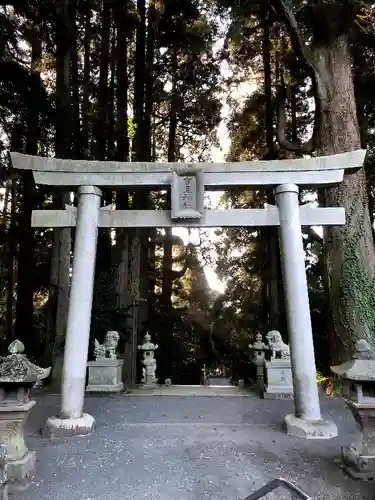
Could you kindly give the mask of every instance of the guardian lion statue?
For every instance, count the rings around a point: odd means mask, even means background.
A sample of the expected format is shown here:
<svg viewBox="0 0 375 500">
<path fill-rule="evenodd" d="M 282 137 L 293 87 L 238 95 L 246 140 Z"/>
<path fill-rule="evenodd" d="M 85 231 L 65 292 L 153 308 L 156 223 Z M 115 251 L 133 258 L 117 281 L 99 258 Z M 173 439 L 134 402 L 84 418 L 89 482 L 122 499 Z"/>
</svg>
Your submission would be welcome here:
<svg viewBox="0 0 375 500">
<path fill-rule="evenodd" d="M 271 352 L 271 361 L 278 357 L 281 359 L 290 359 L 290 349 L 288 345 L 283 342 L 280 332 L 276 330 L 272 330 L 266 334 L 266 338 L 270 348 Z"/>
</svg>

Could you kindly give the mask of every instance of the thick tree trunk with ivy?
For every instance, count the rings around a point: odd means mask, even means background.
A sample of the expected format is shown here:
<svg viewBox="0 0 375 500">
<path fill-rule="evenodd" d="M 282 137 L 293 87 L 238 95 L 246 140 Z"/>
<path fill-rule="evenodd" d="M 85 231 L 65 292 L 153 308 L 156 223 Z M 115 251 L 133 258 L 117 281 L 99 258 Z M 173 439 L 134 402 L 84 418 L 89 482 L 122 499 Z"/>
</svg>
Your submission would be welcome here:
<svg viewBox="0 0 375 500">
<path fill-rule="evenodd" d="M 356 339 L 365 338 L 375 345 L 375 255 L 369 211 L 365 172 L 362 168 L 356 172 L 345 175 L 343 183 L 337 187 L 326 189 L 324 193 L 324 200 L 327 206 L 343 206 L 346 212 L 346 226 L 326 228 L 325 235 L 326 258 L 328 266 L 330 295 L 333 318 L 332 347 L 333 363 L 347 358 Z M 351 69 L 351 63 L 347 37 L 343 35 L 327 44 L 315 47 L 314 59 L 326 97 L 326 105 L 321 117 L 318 132 L 318 146 L 320 154 L 326 155 L 359 149 L 361 145 Z"/>
<path fill-rule="evenodd" d="M 320 195 L 320 201 L 329 206 L 340 206 L 346 208 L 346 226 L 325 228 L 325 260 L 328 274 L 330 306 L 332 315 L 331 330 L 331 356 L 333 364 L 350 358 L 356 340 L 360 338 L 366 339 L 375 346 L 375 253 L 369 209 L 365 169 L 361 167 L 354 173 L 347 173 L 339 186 L 325 189 Z M 288 0 L 274 0 L 273 5 L 281 16 L 288 31 L 294 51 L 313 81 L 317 106 L 317 112 L 315 118 L 315 147 L 320 155 L 329 155 L 358 149 L 362 146 L 358 121 L 348 40 L 348 34 L 355 20 L 359 5 L 354 2 L 319 2 L 313 5 L 307 5 L 305 14 L 313 39 L 306 43 L 294 14 L 293 3 Z"/>
</svg>

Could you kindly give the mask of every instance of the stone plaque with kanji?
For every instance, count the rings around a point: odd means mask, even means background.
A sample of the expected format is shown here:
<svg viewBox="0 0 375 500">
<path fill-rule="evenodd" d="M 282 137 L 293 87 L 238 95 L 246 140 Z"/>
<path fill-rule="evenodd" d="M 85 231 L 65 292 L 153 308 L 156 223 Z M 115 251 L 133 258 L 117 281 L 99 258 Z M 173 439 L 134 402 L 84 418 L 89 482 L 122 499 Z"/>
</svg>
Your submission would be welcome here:
<svg viewBox="0 0 375 500">
<path fill-rule="evenodd" d="M 204 205 L 204 193 L 203 172 L 194 170 L 196 171 L 188 171 L 174 172 L 173 175 L 171 190 L 172 188 L 171 199 L 172 205 L 171 215 L 172 219 L 197 219 L 203 217 Z"/>
</svg>

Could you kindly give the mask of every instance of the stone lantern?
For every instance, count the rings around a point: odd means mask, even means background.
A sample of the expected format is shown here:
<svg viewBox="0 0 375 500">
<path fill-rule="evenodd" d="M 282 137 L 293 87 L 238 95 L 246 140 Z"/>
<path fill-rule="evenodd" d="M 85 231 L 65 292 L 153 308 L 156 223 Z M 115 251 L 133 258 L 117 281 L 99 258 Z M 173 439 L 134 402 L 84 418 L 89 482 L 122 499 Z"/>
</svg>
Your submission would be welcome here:
<svg viewBox="0 0 375 500">
<path fill-rule="evenodd" d="M 264 391 L 265 387 L 264 378 L 265 354 L 269 347 L 263 342 L 262 335 L 259 331 L 256 335 L 256 341 L 252 344 L 249 345 L 249 347 L 253 352 L 252 361 L 256 368 L 256 386 L 260 391 Z"/>
<path fill-rule="evenodd" d="M 143 357 L 142 362 L 143 366 L 142 371 L 142 384 L 149 387 L 156 385 L 157 381 L 156 376 L 156 360 L 154 356 L 154 352 L 158 349 L 158 345 L 151 342 L 151 336 L 147 333 L 144 339 L 144 343 L 138 346 L 138 349 L 143 352 Z"/>
<path fill-rule="evenodd" d="M 359 430 L 359 435 L 357 441 L 349 446 L 341 448 L 341 459 L 338 463 L 353 479 L 375 479 L 375 353 L 364 339 L 356 342 L 353 359 L 340 365 L 331 367 L 332 372 L 338 375 L 342 380 L 342 394 L 346 401 L 347 405 L 352 413 Z"/>
<path fill-rule="evenodd" d="M 1 359 L 0 364 L 0 445 L 5 445 L 7 452 L 7 475 L 9 481 L 22 482 L 32 477 L 35 469 L 35 452 L 28 450 L 24 438 L 24 426 L 30 412 L 36 402 L 30 399 L 30 389 L 49 376 L 51 368 L 44 369 L 30 362 L 24 353 L 24 344 L 16 339 L 8 348 L 10 355 Z"/>
</svg>

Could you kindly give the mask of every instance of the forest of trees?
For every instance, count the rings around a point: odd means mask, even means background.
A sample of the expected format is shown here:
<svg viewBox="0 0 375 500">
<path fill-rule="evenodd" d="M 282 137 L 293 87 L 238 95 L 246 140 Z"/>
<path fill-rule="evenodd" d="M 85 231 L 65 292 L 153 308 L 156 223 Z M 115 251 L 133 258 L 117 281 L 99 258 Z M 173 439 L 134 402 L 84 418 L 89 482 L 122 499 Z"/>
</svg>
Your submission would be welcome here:
<svg viewBox="0 0 375 500">
<path fill-rule="evenodd" d="M 346 176 L 342 186 L 301 194 L 301 201 L 315 199 L 322 205 L 346 207 L 347 226 L 327 229 L 324 234 L 311 228 L 303 235 L 318 369 L 325 372 L 331 361 L 343 360 L 349 355 L 355 339 L 365 338 L 375 345 L 375 253 L 374 240 L 375 194 L 374 157 L 375 9 L 370 1 L 355 0 L 70 0 L 1 2 L 0 13 L 0 210 L 0 348 L 3 354 L 13 338 L 22 340 L 30 357 L 42 365 L 54 365 L 54 378 L 58 379 L 64 347 L 74 230 L 42 230 L 31 228 L 31 211 L 37 208 L 62 208 L 76 201 L 71 192 L 36 186 L 30 173 L 13 170 L 9 151 L 62 158 L 131 161 L 212 161 L 212 151 L 219 146 L 218 128 L 225 120 L 231 144 L 226 158 L 231 161 L 325 155 L 367 147 L 366 167 Z M 121 336 L 120 348 L 125 360 L 125 383 L 130 386 L 137 382 L 136 347 L 147 329 L 158 344 L 158 380 L 170 377 L 177 383 L 199 383 L 203 363 L 210 367 L 224 364 L 234 376 L 246 377 L 249 369 L 248 345 L 258 331 L 278 329 L 286 336 L 277 229 L 253 230 L 240 228 L 219 230 L 213 239 L 203 233 L 184 239 L 169 230 L 100 230 L 90 340 L 102 339 L 108 329 L 117 329 Z M 169 208 L 170 193 L 145 190 L 111 192 L 106 189 L 103 203 L 124 209 Z M 230 208 L 262 207 L 274 202 L 272 191 L 234 190 L 222 194 L 220 203 Z M 210 288 L 204 269 L 214 265 L 218 278 L 227 284 L 224 295 Z"/>
</svg>

